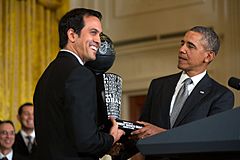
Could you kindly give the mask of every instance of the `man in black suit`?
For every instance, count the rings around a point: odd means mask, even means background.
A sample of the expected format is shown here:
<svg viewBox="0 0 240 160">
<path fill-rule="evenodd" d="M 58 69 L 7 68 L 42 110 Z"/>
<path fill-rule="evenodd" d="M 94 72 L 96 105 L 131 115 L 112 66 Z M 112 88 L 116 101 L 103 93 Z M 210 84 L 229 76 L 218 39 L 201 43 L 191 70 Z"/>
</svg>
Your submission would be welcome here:
<svg viewBox="0 0 240 160">
<path fill-rule="evenodd" d="M 15 141 L 13 147 L 14 152 L 15 152 L 23 156 L 23 157 L 27 157 L 29 158 L 35 153 L 36 147 L 35 137 L 34 124 L 34 113 L 33 104 L 28 102 L 21 105 L 18 110 L 18 114 L 17 117 L 21 125 L 21 128 L 15 137 Z"/>
<path fill-rule="evenodd" d="M 15 131 L 14 124 L 9 120 L 3 120 L 5 121 L 0 121 L 0 160 L 28 160 L 26 159 L 14 151 L 13 151 L 12 147 L 14 143 L 15 137 Z"/>
<path fill-rule="evenodd" d="M 154 135 L 165 131 L 172 128 L 204 118 L 233 108 L 234 102 L 234 96 L 231 91 L 214 80 L 208 75 L 207 70 L 208 65 L 213 61 L 218 52 L 220 45 L 219 39 L 216 33 L 210 28 L 202 26 L 196 26 L 186 32 L 184 37 L 181 41 L 181 44 L 178 55 L 178 68 L 182 70 L 182 72 L 175 74 L 155 79 L 151 82 L 145 102 L 143 112 L 138 122 L 146 126 L 131 133 L 139 139 Z M 174 107 L 179 107 L 174 105 L 178 93 L 186 78 L 191 78 L 191 83 L 187 85 L 187 94 L 188 96 L 186 100 L 183 104 L 177 117 L 175 122 L 171 125 L 171 120 Z M 127 151 L 122 152 L 120 159 L 125 159 L 137 152 L 135 145 L 130 146 L 128 143 Z"/>
<path fill-rule="evenodd" d="M 84 63 L 96 59 L 96 52 L 100 45 L 100 35 L 102 28 L 100 20 L 102 16 L 100 12 L 88 9 L 78 8 L 70 11 L 61 18 L 59 23 L 60 51 L 55 59 L 47 68 L 39 80 L 34 93 L 34 112 L 36 139 L 38 145 L 36 159 L 43 160 L 91 160 L 98 159 L 109 151 L 114 143 L 119 140 L 125 131 L 120 130 L 115 120 L 111 118 L 113 125 L 108 133 L 99 131 L 96 118 L 97 112 L 97 100 L 95 76 L 88 68 L 84 66 Z"/>
</svg>

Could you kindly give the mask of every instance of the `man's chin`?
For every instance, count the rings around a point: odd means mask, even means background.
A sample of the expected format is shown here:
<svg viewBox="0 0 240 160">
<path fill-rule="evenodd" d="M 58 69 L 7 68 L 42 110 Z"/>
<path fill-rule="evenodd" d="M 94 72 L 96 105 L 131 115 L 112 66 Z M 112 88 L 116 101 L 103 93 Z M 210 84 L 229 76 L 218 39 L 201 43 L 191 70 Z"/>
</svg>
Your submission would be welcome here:
<svg viewBox="0 0 240 160">
<path fill-rule="evenodd" d="M 30 129 L 34 129 L 34 125 L 30 124 L 26 124 L 26 126 L 25 124 L 26 128 Z"/>
<path fill-rule="evenodd" d="M 178 69 L 183 70 L 184 70 L 188 67 L 187 66 L 183 64 L 179 64 L 177 65 Z"/>
<path fill-rule="evenodd" d="M 182 70 L 183 69 L 181 65 L 180 66 L 178 63 L 177 68 Z"/>
<path fill-rule="evenodd" d="M 95 54 L 92 56 L 91 57 L 89 61 L 93 61 L 96 60 L 96 54 Z"/>
<path fill-rule="evenodd" d="M 96 56 L 92 58 L 92 61 L 96 60 Z"/>
</svg>

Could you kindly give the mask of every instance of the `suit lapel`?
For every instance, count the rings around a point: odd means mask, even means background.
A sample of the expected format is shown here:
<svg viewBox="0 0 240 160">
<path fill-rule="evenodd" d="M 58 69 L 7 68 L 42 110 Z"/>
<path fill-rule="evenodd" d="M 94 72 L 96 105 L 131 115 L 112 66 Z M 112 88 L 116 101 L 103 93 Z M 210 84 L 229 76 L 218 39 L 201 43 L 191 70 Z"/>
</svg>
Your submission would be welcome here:
<svg viewBox="0 0 240 160">
<path fill-rule="evenodd" d="M 22 152 L 25 152 L 23 153 L 28 154 L 28 149 L 24 141 L 23 136 L 19 130 L 18 135 L 19 145 L 21 146 L 18 146 L 22 148 L 18 148 L 22 150 Z"/>
<path fill-rule="evenodd" d="M 191 110 L 197 107 L 196 105 L 206 96 L 209 94 L 211 87 L 210 88 L 211 84 L 212 86 L 210 77 L 209 77 L 207 73 L 203 78 L 197 85 L 187 99 L 176 121 L 174 125 L 174 126 L 178 126 L 185 117 L 189 114 L 190 114 Z"/>
<path fill-rule="evenodd" d="M 159 117 L 161 117 L 161 121 L 167 121 L 163 124 L 167 124 L 166 128 L 167 127 L 170 128 L 170 118 L 169 114 L 170 112 L 170 108 L 172 97 L 175 91 L 175 86 L 176 88 L 177 82 L 178 82 L 181 75 L 181 72 L 167 79 L 167 84 L 166 82 L 163 90 L 162 88 L 160 95 L 162 102 L 159 103 L 161 103 L 160 106 L 163 106 L 160 113 Z"/>
</svg>

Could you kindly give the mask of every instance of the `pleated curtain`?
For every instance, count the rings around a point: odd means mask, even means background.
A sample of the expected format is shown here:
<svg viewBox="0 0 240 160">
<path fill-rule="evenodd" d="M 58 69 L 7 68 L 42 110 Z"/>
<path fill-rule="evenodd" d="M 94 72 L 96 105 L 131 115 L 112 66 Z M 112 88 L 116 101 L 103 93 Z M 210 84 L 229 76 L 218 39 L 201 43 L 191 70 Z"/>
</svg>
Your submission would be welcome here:
<svg viewBox="0 0 240 160">
<path fill-rule="evenodd" d="M 36 84 L 40 76 L 51 60 L 55 57 L 58 50 L 58 30 L 57 32 L 59 18 L 68 10 L 68 1 L 64 0 L 0 0 L 0 74 L 0 120 L 7 119 L 12 119 L 15 123 L 18 107 L 23 103 L 33 101 L 33 95 Z"/>
</svg>

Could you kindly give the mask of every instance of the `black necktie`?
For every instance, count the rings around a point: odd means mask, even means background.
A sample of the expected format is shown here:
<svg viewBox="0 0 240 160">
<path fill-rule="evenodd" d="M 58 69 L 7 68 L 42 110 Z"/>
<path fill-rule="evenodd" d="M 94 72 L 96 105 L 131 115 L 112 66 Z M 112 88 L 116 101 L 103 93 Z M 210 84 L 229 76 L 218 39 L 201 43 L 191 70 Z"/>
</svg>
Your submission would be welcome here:
<svg viewBox="0 0 240 160">
<path fill-rule="evenodd" d="M 183 83 L 184 83 L 180 89 L 176 97 L 173 107 L 172 112 L 170 116 L 170 120 L 171 128 L 172 128 L 184 104 L 188 96 L 188 93 L 187 86 L 192 83 L 192 82 L 191 78 L 186 78 L 188 79 L 185 79 Z"/>
<path fill-rule="evenodd" d="M 0 160 L 8 160 L 8 158 L 6 157 L 4 157 Z"/>
<path fill-rule="evenodd" d="M 30 154 L 32 150 L 32 142 L 31 141 L 32 137 L 30 136 L 26 136 L 27 140 L 28 140 L 27 145 L 27 147 Z"/>
</svg>

